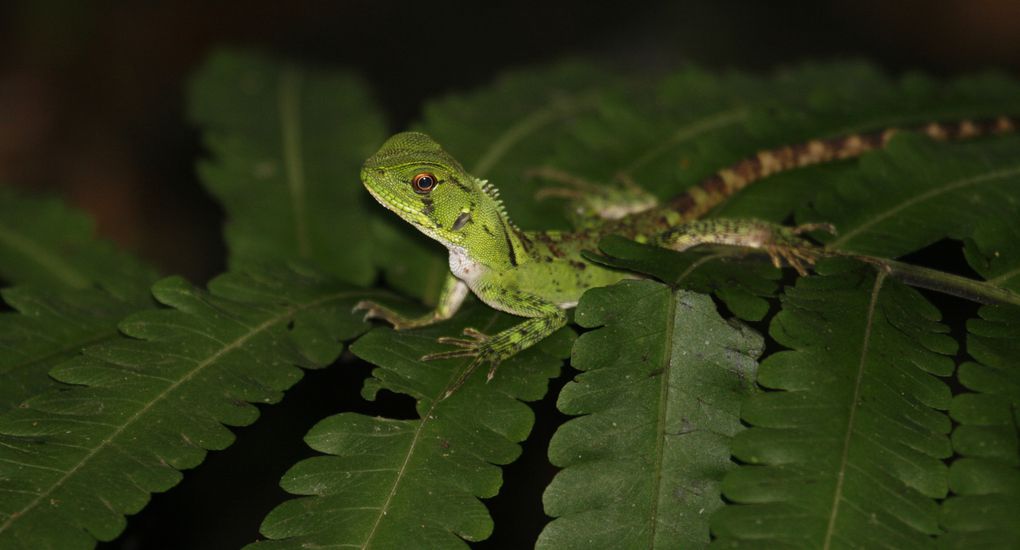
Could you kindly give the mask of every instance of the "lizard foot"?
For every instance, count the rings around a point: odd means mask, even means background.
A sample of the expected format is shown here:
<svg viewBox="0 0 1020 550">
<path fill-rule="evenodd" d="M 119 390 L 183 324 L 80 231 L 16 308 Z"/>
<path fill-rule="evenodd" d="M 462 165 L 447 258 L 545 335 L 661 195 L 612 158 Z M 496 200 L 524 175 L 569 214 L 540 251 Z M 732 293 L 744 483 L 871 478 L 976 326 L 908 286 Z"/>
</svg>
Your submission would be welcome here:
<svg viewBox="0 0 1020 550">
<path fill-rule="evenodd" d="M 474 329 L 469 327 L 464 329 L 463 334 L 469 338 L 445 337 L 441 337 L 437 339 L 437 343 L 452 345 L 461 349 L 439 352 L 425 355 L 421 359 L 427 361 L 443 359 L 480 356 L 484 353 L 485 345 L 489 341 L 489 336 Z"/>
<path fill-rule="evenodd" d="M 770 257 L 775 268 L 781 268 L 784 263 L 795 269 L 800 276 L 807 276 L 809 268 L 815 264 L 817 260 L 824 255 L 821 250 L 815 250 L 806 246 L 770 245 L 764 246 L 764 249 Z"/>
<path fill-rule="evenodd" d="M 487 335 L 475 329 L 468 327 L 463 332 L 467 338 L 449 337 L 441 337 L 436 340 L 440 343 L 450 345 L 460 348 L 448 351 L 433 353 L 420 357 L 424 361 L 469 357 L 474 358 L 465 371 L 444 394 L 443 398 L 449 397 L 454 391 L 460 387 L 481 364 L 487 363 L 491 365 L 487 374 L 486 381 L 491 381 L 495 374 L 501 358 L 492 339 Z"/>
<path fill-rule="evenodd" d="M 774 230 L 773 235 L 763 246 L 775 267 L 781 268 L 784 263 L 795 269 L 800 276 L 807 276 L 809 268 L 815 264 L 818 259 L 826 255 L 823 249 L 797 236 L 806 233 L 816 231 L 822 231 L 835 235 L 836 231 L 835 225 L 828 223 L 809 223 L 790 228 L 778 227 Z"/>
</svg>

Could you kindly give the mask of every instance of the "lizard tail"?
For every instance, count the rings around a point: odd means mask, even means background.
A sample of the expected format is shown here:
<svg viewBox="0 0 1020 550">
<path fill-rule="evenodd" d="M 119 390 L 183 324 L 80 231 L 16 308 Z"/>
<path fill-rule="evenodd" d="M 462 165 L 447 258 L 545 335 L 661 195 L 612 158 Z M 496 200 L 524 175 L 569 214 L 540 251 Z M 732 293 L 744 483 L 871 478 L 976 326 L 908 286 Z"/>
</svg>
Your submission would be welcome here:
<svg viewBox="0 0 1020 550">
<path fill-rule="evenodd" d="M 758 180 L 782 171 L 838 160 L 856 157 L 868 151 L 884 147 L 894 135 L 902 131 L 894 127 L 867 133 L 858 133 L 822 140 L 813 140 L 803 143 L 759 152 L 720 170 L 688 190 L 672 199 L 665 205 L 666 209 L 678 213 L 683 220 L 697 219 L 743 188 Z M 976 120 L 967 119 L 953 122 L 941 123 L 934 122 L 908 131 L 924 134 L 938 141 L 952 141 L 1013 132 L 1020 126 L 1020 116 L 1000 116 L 992 118 Z"/>
</svg>

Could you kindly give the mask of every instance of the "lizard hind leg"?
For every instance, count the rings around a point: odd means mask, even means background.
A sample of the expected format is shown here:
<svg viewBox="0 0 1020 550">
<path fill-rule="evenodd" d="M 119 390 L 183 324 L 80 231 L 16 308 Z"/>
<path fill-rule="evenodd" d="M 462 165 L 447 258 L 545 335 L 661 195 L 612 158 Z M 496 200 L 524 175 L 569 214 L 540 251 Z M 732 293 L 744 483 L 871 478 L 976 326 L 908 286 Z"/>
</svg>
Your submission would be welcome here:
<svg viewBox="0 0 1020 550">
<path fill-rule="evenodd" d="M 614 183 L 606 185 L 593 183 L 585 179 L 552 167 L 541 167 L 527 171 L 528 177 L 538 177 L 559 184 L 559 187 L 547 187 L 536 192 L 535 199 L 542 200 L 548 198 L 563 198 L 568 200 L 568 215 L 572 224 L 579 229 L 597 227 L 606 220 L 616 220 L 628 215 L 643 212 L 658 205 L 657 198 L 643 189 L 635 182 L 628 177 L 622 175 L 614 179 Z"/>
<path fill-rule="evenodd" d="M 802 276 L 807 275 L 807 269 L 826 253 L 824 249 L 799 236 L 805 233 L 819 230 L 835 234 L 835 229 L 831 224 L 823 223 L 806 224 L 794 227 L 788 227 L 755 219 L 711 219 L 693 221 L 676 226 L 658 235 L 653 243 L 662 247 L 680 251 L 702 244 L 718 244 L 739 246 L 766 251 L 776 268 L 786 264 L 793 268 Z"/>
</svg>

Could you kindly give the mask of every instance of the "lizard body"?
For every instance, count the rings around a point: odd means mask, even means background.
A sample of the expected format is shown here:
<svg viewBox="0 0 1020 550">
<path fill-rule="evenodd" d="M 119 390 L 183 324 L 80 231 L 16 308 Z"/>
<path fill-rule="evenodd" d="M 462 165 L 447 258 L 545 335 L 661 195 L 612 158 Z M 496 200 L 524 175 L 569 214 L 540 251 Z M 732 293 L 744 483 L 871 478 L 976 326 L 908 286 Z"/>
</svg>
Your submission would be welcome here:
<svg viewBox="0 0 1020 550">
<path fill-rule="evenodd" d="M 494 186 L 467 173 L 438 143 L 422 133 L 406 132 L 391 137 L 364 165 L 360 176 L 369 193 L 381 204 L 448 249 L 451 272 L 445 283 L 436 309 L 420 318 L 409 318 L 374 302 L 361 302 L 355 307 L 366 311 L 366 318 L 382 318 L 398 329 L 426 326 L 452 317 L 470 291 L 492 308 L 526 318 L 519 324 L 490 336 L 468 327 L 463 338 L 443 337 L 438 340 L 456 349 L 429 355 L 422 359 L 474 358 L 454 388 L 458 387 L 479 364 L 490 363 L 489 379 L 499 363 L 547 336 L 567 323 L 566 309 L 573 308 L 586 289 L 612 284 L 635 275 L 602 267 L 583 258 L 582 251 L 596 249 L 601 238 L 613 234 L 678 250 L 705 243 L 727 244 L 765 249 L 777 267 L 785 262 L 805 274 L 804 264 L 811 264 L 820 251 L 796 235 L 805 231 L 828 228 L 826 223 L 790 228 L 755 220 L 699 220 L 706 213 L 743 188 L 760 179 L 785 170 L 854 157 L 886 145 L 897 129 L 886 129 L 762 151 L 721 170 L 663 205 L 636 188 L 605 200 L 612 192 L 600 193 L 595 186 L 553 174 L 569 188 L 551 190 L 550 195 L 573 198 L 578 210 L 599 217 L 581 221 L 576 231 L 524 231 L 513 225 Z M 1008 116 L 978 121 L 965 120 L 948 124 L 932 123 L 915 130 L 937 140 L 962 139 L 1013 131 L 1017 122 Z"/>
</svg>

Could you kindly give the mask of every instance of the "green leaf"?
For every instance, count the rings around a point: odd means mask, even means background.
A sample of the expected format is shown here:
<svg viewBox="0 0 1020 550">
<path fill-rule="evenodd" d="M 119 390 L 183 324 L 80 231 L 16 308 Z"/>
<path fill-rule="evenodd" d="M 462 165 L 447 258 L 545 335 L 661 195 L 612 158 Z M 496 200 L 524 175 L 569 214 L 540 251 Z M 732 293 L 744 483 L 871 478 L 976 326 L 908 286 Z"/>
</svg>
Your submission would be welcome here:
<svg viewBox="0 0 1020 550">
<path fill-rule="evenodd" d="M 484 506 L 477 499 L 495 496 L 502 482 L 499 466 L 515 461 L 534 421 L 533 412 L 519 400 L 537 400 L 546 392 L 547 380 L 557 374 L 561 362 L 536 346 L 503 363 L 494 379 L 487 383 L 482 368 L 448 398 L 440 399 L 467 366 L 467 360 L 422 362 L 420 356 L 445 348 L 435 342 L 438 335 L 457 335 L 466 325 L 491 333 L 518 322 L 516 318 L 474 305 L 452 320 L 426 329 L 398 332 L 388 329 L 373 330 L 351 346 L 356 355 L 377 365 L 362 394 L 371 399 L 382 389 L 414 396 L 418 419 L 398 420 L 345 413 L 325 419 L 310 431 L 305 442 L 324 455 L 298 462 L 284 477 L 281 485 L 292 494 L 309 496 L 282 503 L 265 518 L 260 533 L 273 540 L 254 544 L 258 548 L 295 548 L 351 546 L 385 548 L 413 546 L 425 548 L 467 548 L 465 542 L 486 539 L 494 526 Z"/>
<path fill-rule="evenodd" d="M 145 505 L 151 493 L 168 489 L 180 481 L 180 471 L 200 464 L 207 450 L 225 449 L 234 438 L 226 426 L 245 426 L 259 416 L 254 403 L 274 403 L 302 376 L 299 367 L 316 368 L 331 362 L 341 351 L 339 340 L 355 337 L 365 325 L 349 312 L 354 302 L 368 293 L 301 273 L 264 270 L 246 275 L 225 275 L 213 281 L 206 293 L 173 276 L 154 285 L 153 295 L 170 309 L 137 312 L 119 325 L 126 337 L 87 347 L 81 356 L 61 364 L 50 372 L 59 381 L 77 386 L 36 396 L 0 418 L 0 547 L 91 548 L 95 539 L 110 540 L 124 529 L 124 515 L 135 513 Z"/>
<path fill-rule="evenodd" d="M 145 308 L 147 304 L 120 300 L 99 289 L 88 289 L 56 291 L 27 287 L 15 287 L 0 291 L 4 301 L 17 311 L 0 314 L 0 413 L 16 407 L 31 396 L 62 386 L 49 376 L 49 369 L 77 355 L 86 346 L 119 338 L 117 323 L 129 314 Z"/>
<path fill-rule="evenodd" d="M 809 219 L 833 222 L 839 230 L 838 236 L 823 239 L 833 248 L 885 257 L 895 257 L 921 248 L 946 237 L 967 241 L 966 255 L 975 271 L 1000 286 L 1020 291 L 1020 206 L 1020 159 L 1017 155 L 1020 138 L 1011 135 L 985 143 L 937 144 L 918 136 L 901 136 L 893 140 L 885 150 L 867 155 L 861 161 L 859 170 L 840 180 L 835 188 L 817 197 Z"/>
<path fill-rule="evenodd" d="M 968 352 L 977 362 L 967 362 L 961 365 L 958 372 L 959 381 L 970 391 L 955 396 L 950 407 L 951 416 L 959 423 L 952 435 L 954 451 L 961 456 L 950 466 L 949 483 L 953 495 L 942 504 L 941 523 L 948 533 L 938 539 L 941 548 L 1016 548 L 1020 543 L 1020 528 L 1015 521 L 1020 515 L 1020 435 L 1017 430 L 1020 416 L 1020 308 L 996 306 L 981 308 L 980 319 L 971 319 L 968 324 Z"/>
<path fill-rule="evenodd" d="M 748 252 L 733 247 L 723 248 L 700 247 L 681 253 L 649 245 L 640 244 L 617 236 L 609 236 L 600 242 L 600 250 L 609 256 L 586 255 L 590 259 L 606 266 L 647 274 L 678 287 L 701 292 L 713 292 L 739 318 L 750 321 L 761 321 L 768 312 L 770 305 L 767 299 L 775 297 L 781 272 L 766 261 L 747 261 Z"/>
<path fill-rule="evenodd" d="M 939 321 L 939 312 L 915 291 L 844 259 L 819 265 L 821 275 L 801 279 L 783 297 L 783 308 L 773 321 L 769 331 L 778 343 L 791 349 L 771 354 L 759 368 L 758 384 L 774 390 L 746 399 L 740 416 L 753 427 L 737 435 L 732 446 L 734 456 L 745 464 L 728 474 L 723 483 L 724 496 L 736 504 L 724 507 L 712 519 L 712 529 L 721 545 L 744 543 L 759 546 L 793 548 L 864 547 L 928 548 L 939 531 L 936 500 L 947 495 L 947 470 L 942 460 L 952 455 L 947 436 L 951 425 L 943 410 L 949 407 L 950 389 L 936 377 L 952 375 L 956 344 Z"/>
<path fill-rule="evenodd" d="M 564 468 L 547 489 L 543 498 L 546 513 L 556 517 L 540 535 L 538 548 L 694 548 L 709 544 L 709 514 L 722 505 L 720 484 L 724 473 L 735 466 L 730 460 L 729 441 L 740 429 L 739 408 L 741 399 L 754 392 L 755 359 L 763 350 L 762 337 L 746 327 L 727 323 L 718 314 L 709 297 L 647 281 L 626 281 L 615 286 L 590 290 L 581 300 L 575 318 L 585 328 L 603 327 L 580 336 L 574 349 L 572 365 L 584 372 L 562 390 L 557 406 L 568 415 L 584 415 L 561 426 L 550 443 L 549 456 L 553 464 Z"/>
<path fill-rule="evenodd" d="M 130 312 L 153 307 L 148 288 L 156 277 L 154 270 L 114 248 L 111 243 L 94 239 L 92 221 L 82 213 L 68 208 L 58 200 L 22 196 L 9 188 L 0 187 L 0 275 L 22 286 L 3 289 L 0 293 L 6 305 L 14 309 L 0 314 L 0 412 L 16 407 L 31 396 L 63 386 L 48 376 L 50 368 L 78 354 L 85 346 L 118 337 L 117 323 Z"/>
<path fill-rule="evenodd" d="M 236 267 L 252 262 L 303 260 L 344 281 L 366 285 L 375 277 L 372 258 L 373 243 L 364 230 L 373 214 L 382 213 L 366 194 L 359 181 L 359 167 L 384 138 L 384 125 L 361 80 L 341 71 L 317 71 L 267 57 L 224 50 L 210 58 L 194 78 L 190 89 L 189 117 L 202 128 L 205 142 L 215 158 L 200 164 L 200 174 L 207 187 L 223 204 L 229 219 L 224 233 L 230 250 L 230 265 Z"/>
<path fill-rule="evenodd" d="M 141 294 L 146 294 L 148 285 L 156 278 L 154 270 L 115 248 L 112 243 L 95 239 L 93 222 L 85 214 L 68 208 L 59 200 L 30 197 L 17 193 L 10 187 L 0 186 L 0 277 L 13 284 L 30 284 L 51 290 L 80 289 L 100 286 L 116 297 L 136 298 Z"/>
</svg>

